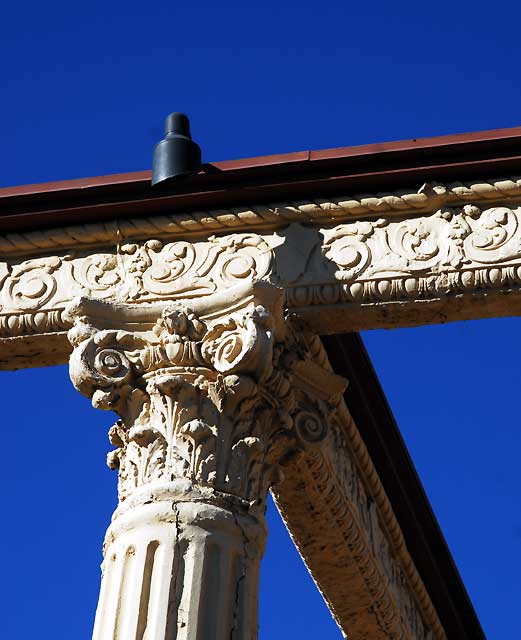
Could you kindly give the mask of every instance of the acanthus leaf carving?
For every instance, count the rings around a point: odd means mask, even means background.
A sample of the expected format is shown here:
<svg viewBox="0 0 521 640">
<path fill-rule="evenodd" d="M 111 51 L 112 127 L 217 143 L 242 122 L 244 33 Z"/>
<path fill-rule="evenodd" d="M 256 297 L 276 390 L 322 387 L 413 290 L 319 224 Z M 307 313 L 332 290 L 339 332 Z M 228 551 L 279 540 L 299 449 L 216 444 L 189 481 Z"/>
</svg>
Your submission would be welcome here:
<svg viewBox="0 0 521 640">
<path fill-rule="evenodd" d="M 91 398 L 95 407 L 117 411 L 121 419 L 110 431 L 110 440 L 118 448 L 108 456 L 109 467 L 119 469 L 119 496 L 123 501 L 139 487 L 181 478 L 198 487 L 203 487 L 253 503 L 263 503 L 269 486 L 280 477 L 279 460 L 309 445 L 319 444 L 327 434 L 328 417 L 322 401 L 299 403 L 293 372 L 297 361 L 302 365 L 306 357 L 306 348 L 295 334 L 290 333 L 282 340 L 276 336 L 273 312 L 261 304 L 252 304 L 248 309 L 226 313 L 207 321 L 184 304 L 176 303 L 165 308 L 151 329 L 133 333 L 125 330 L 99 329 L 77 310 L 76 325 L 70 332 L 75 349 L 71 358 L 71 378 L 78 390 Z"/>
<path fill-rule="evenodd" d="M 260 235 L 244 233 L 219 237 L 211 236 L 207 241 L 196 244 L 180 241 L 164 244 L 158 240 L 149 240 L 142 244 L 124 244 L 120 253 L 121 269 L 125 273 L 117 293 L 118 298 L 125 301 L 139 300 L 152 297 L 169 297 L 176 298 L 197 297 L 212 294 L 222 285 L 231 286 L 246 280 L 260 279 L 268 273 L 272 259 L 272 251 Z"/>
<path fill-rule="evenodd" d="M 228 236 L 212 237 L 205 241 L 194 243 L 179 241 L 167 243 L 154 239 L 147 240 L 142 243 L 125 243 L 116 251 L 79 255 L 72 251 L 68 255 L 33 258 L 11 266 L 3 263 L 5 285 L 2 291 L 2 306 L 9 312 L 33 312 L 57 304 L 62 306 L 75 296 L 83 295 L 95 298 L 134 302 L 159 299 L 172 299 L 204 297 L 216 292 L 218 288 L 263 278 L 270 271 L 273 255 L 271 248 L 261 236 L 250 233 L 241 233 Z"/>
<path fill-rule="evenodd" d="M 505 207 L 495 207 L 484 211 L 480 217 L 476 219 L 476 224 L 471 234 L 465 240 L 465 251 L 471 260 L 485 264 L 505 261 L 521 255 L 521 238 L 517 235 L 520 225 L 518 210 L 514 211 Z"/>
</svg>

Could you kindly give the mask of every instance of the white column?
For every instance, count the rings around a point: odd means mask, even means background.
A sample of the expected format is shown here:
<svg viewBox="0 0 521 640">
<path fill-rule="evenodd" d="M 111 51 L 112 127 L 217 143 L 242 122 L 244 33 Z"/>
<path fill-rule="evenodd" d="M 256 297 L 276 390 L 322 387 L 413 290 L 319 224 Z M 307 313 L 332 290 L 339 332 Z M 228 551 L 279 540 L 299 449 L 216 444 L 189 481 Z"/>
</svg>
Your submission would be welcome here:
<svg viewBox="0 0 521 640">
<path fill-rule="evenodd" d="M 290 331 L 282 316 L 281 291 L 261 282 L 245 291 L 232 290 L 191 303 L 191 309 L 181 305 L 119 305 L 84 299 L 76 300 L 67 312 L 74 325 L 68 335 L 74 347 L 70 362 L 71 379 L 79 391 L 91 398 L 94 407 L 113 410 L 121 417 L 108 433 L 115 449 L 108 454 L 109 467 L 118 470 L 119 503 L 106 535 L 101 589 L 93 640 L 254 640 L 257 636 L 257 610 L 259 567 L 266 539 L 264 515 L 268 487 L 280 478 L 285 461 L 322 441 L 326 433 L 327 398 L 343 391 L 344 381 L 308 361 L 305 342 Z"/>
<path fill-rule="evenodd" d="M 264 520 L 207 503 L 175 501 L 176 495 L 157 503 L 140 505 L 118 514 L 107 531 L 101 591 L 93 636 L 94 640 L 120 639 L 131 640 L 186 640 L 253 639 L 257 637 L 257 602 L 259 567 L 265 540 Z"/>
</svg>

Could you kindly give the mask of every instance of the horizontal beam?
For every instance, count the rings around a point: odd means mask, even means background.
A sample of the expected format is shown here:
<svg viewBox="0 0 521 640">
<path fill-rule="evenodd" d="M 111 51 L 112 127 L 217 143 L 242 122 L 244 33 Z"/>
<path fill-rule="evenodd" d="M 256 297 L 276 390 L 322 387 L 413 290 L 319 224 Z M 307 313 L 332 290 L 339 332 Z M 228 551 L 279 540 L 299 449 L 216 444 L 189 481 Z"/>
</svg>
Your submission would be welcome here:
<svg viewBox="0 0 521 640">
<path fill-rule="evenodd" d="M 13 368 L 64 363 L 70 350 L 65 337 L 69 324 L 64 310 L 72 299 L 79 296 L 116 302 L 146 305 L 183 299 L 189 303 L 234 286 L 254 281 L 268 281 L 284 289 L 289 313 L 309 331 L 322 334 L 350 332 L 363 329 L 400 327 L 495 316 L 519 315 L 521 311 L 521 181 L 500 180 L 478 185 L 424 185 L 418 192 L 347 200 L 292 203 L 268 209 L 260 207 L 253 211 L 216 212 L 211 216 L 138 220 L 8 236 L 0 240 L 4 258 L 0 263 L 0 367 Z"/>
</svg>

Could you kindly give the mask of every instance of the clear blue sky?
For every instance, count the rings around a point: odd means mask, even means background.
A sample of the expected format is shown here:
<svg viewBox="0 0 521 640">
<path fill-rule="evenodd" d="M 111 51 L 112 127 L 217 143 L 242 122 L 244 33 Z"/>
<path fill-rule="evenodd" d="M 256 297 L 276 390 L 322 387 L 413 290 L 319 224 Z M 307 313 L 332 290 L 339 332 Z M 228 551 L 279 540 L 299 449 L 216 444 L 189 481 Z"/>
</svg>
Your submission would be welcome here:
<svg viewBox="0 0 521 640">
<path fill-rule="evenodd" d="M 1 87 L 0 124 L 2 186 L 149 169 L 153 144 L 161 138 L 163 117 L 170 111 L 186 110 L 206 161 L 521 125 L 520 35 L 521 4 L 502 0 L 493 3 L 459 2 L 305 2 L 219 3 L 91 1 L 87 3 L 42 2 L 6 3 L 0 22 Z M 521 523 L 519 467 L 520 320 L 505 319 L 363 334 L 373 361 L 489 640 L 520 637 L 518 614 L 521 591 Z M 104 465 L 110 414 L 95 410 L 71 388 L 65 367 L 0 374 L 3 387 L 3 501 L 1 602 L 3 611 L 0 636 L 11 639 L 78 640 L 89 638 L 97 598 L 101 541 L 115 502 L 115 477 Z M 271 534 L 262 576 L 260 640 L 303 638 L 333 640 L 341 637 L 274 512 L 268 511 Z"/>
</svg>

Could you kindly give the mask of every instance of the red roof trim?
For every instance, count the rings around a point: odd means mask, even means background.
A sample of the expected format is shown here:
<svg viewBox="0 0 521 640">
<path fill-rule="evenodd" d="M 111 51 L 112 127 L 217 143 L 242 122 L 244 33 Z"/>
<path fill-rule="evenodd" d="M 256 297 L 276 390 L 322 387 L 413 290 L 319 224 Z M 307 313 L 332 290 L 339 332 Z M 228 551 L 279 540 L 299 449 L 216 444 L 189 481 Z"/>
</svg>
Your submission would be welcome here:
<svg viewBox="0 0 521 640">
<path fill-rule="evenodd" d="M 431 149 L 439 147 L 500 140 L 519 139 L 521 145 L 521 127 L 510 128 L 423 138 L 369 144 L 312 151 L 305 151 L 216 162 L 209 165 L 220 171 L 232 171 L 262 167 L 267 168 L 275 165 L 342 159 L 393 152 Z M 109 185 L 120 185 L 139 182 L 148 182 L 152 176 L 149 170 L 60 181 L 0 188 L 0 198 L 21 195 L 77 189 L 86 189 Z"/>
<path fill-rule="evenodd" d="M 201 210 L 248 206 L 265 203 L 343 196 L 364 192 L 393 191 L 399 189 L 418 189 L 424 181 L 440 181 L 484 179 L 518 174 L 521 166 L 521 127 L 507 129 L 374 144 L 309 152 L 300 152 L 206 164 L 199 173 L 165 188 L 151 188 L 150 171 L 146 171 L 13 187 L 0 189 L 0 233 L 23 231 L 120 218 L 171 214 Z"/>
</svg>

